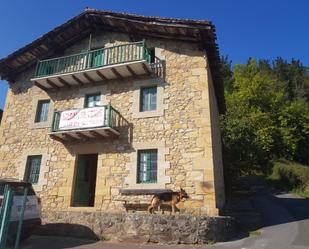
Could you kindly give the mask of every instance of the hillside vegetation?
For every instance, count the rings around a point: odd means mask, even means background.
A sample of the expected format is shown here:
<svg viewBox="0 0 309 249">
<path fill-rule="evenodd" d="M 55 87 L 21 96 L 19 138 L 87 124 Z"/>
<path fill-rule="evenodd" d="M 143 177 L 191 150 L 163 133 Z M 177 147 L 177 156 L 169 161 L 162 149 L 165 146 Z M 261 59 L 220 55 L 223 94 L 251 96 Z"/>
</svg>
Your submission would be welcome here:
<svg viewBox="0 0 309 249">
<path fill-rule="evenodd" d="M 273 61 L 249 59 L 246 64 L 237 64 L 232 67 L 231 62 L 226 58 L 222 58 L 223 66 L 222 72 L 224 76 L 225 94 L 227 109 L 226 113 L 221 116 L 221 126 L 224 149 L 224 162 L 225 168 L 226 180 L 234 178 L 230 176 L 238 176 L 256 173 L 271 174 L 274 163 L 280 158 L 299 163 L 289 165 L 284 169 L 278 163 L 273 170 L 283 179 L 292 175 L 298 175 L 296 168 L 301 167 L 301 173 L 303 169 L 300 164 L 309 166 L 309 80 L 307 68 L 298 60 L 287 61 L 279 57 Z M 303 183 L 303 178 L 294 181 Z"/>
</svg>

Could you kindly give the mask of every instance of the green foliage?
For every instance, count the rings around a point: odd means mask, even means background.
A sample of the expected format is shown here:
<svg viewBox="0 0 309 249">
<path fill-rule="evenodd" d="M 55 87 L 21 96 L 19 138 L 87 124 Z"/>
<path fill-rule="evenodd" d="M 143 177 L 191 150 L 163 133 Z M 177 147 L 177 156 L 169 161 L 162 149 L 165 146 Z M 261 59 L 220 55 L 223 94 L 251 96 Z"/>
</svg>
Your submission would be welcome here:
<svg viewBox="0 0 309 249">
<path fill-rule="evenodd" d="M 309 167 L 294 162 L 290 162 L 286 160 L 278 160 L 274 165 L 272 174 L 269 178 L 273 180 L 278 180 L 285 189 L 298 189 L 296 190 L 303 192 L 301 191 L 309 192 Z"/>
<path fill-rule="evenodd" d="M 223 67 L 222 73 L 225 83 L 225 92 L 227 112 L 221 116 L 222 135 L 225 152 L 225 165 L 229 174 L 237 175 L 250 174 L 254 172 L 270 173 L 271 169 L 271 160 L 282 157 L 309 165 L 309 104 L 308 100 L 309 78 L 305 67 L 298 61 L 293 60 L 289 63 L 280 58 L 270 64 L 267 60 L 256 61 L 255 59 L 249 59 L 248 64 L 236 64 L 232 70 L 230 61 L 226 57 L 222 59 Z"/>
<path fill-rule="evenodd" d="M 98 240 L 103 241 L 107 241 L 110 239 L 104 235 L 98 234 L 96 236 Z"/>
</svg>

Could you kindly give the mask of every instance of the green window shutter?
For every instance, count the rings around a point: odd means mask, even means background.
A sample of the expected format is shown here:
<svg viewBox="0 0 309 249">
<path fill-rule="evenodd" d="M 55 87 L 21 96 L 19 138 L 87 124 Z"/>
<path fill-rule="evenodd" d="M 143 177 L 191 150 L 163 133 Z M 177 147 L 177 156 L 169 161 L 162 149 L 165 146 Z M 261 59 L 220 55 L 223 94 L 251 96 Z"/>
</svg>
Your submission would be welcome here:
<svg viewBox="0 0 309 249">
<path fill-rule="evenodd" d="M 50 100 L 42 100 L 38 101 L 37 111 L 36 113 L 35 122 L 39 123 L 40 122 L 47 122 L 48 118 L 49 107 L 50 105 Z"/>
<path fill-rule="evenodd" d="M 101 94 L 100 93 L 96 93 L 94 94 L 90 94 L 85 96 L 85 107 L 91 107 L 100 106 L 101 96 Z"/>
<path fill-rule="evenodd" d="M 138 153 L 137 180 L 138 183 L 156 183 L 157 181 L 157 150 L 139 150 Z"/>
<path fill-rule="evenodd" d="M 42 156 L 40 155 L 36 156 L 29 156 L 27 162 L 26 170 L 25 175 L 25 180 L 33 184 L 37 184 L 38 183 L 40 171 L 41 163 Z"/>
<path fill-rule="evenodd" d="M 157 87 L 149 87 L 145 88 L 141 88 L 141 94 L 140 107 L 140 111 L 142 112 L 149 111 L 153 111 L 157 109 Z"/>
</svg>

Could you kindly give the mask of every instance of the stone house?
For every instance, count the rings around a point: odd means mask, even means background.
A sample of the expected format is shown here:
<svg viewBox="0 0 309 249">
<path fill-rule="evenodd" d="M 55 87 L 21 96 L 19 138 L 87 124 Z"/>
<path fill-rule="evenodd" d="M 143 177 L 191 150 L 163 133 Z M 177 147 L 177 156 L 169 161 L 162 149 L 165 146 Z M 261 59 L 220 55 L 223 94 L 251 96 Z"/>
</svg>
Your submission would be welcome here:
<svg viewBox="0 0 309 249">
<path fill-rule="evenodd" d="M 81 211 L 121 212 L 130 203 L 137 204 L 150 197 L 149 192 L 167 189 L 177 191 L 183 187 L 191 198 L 178 205 L 183 212 L 197 214 L 218 215 L 225 202 L 219 116 L 225 109 L 223 88 L 220 76 L 220 63 L 214 26 L 212 22 L 150 17 L 89 9 L 8 56 L 0 61 L 0 77 L 10 83 L 0 130 L 0 177 L 13 177 L 32 182 L 35 189 L 41 197 L 44 212 Z M 139 191 L 144 195 L 133 195 Z"/>
</svg>

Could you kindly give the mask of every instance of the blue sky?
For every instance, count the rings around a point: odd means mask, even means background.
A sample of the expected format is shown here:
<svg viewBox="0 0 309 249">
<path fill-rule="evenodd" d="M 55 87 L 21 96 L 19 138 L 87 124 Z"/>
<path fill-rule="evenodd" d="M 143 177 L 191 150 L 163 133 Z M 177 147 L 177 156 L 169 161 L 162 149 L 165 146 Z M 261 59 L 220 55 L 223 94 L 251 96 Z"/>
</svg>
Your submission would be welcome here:
<svg viewBox="0 0 309 249">
<path fill-rule="evenodd" d="M 227 56 L 235 63 L 245 63 L 249 57 L 273 59 L 279 56 L 287 59 L 296 58 L 301 60 L 305 66 L 309 66 L 309 13 L 309 1 L 305 0 L 220 0 L 157 0 L 153 1 L 131 0 L 54 0 L 50 1 L 28 0 L 11 0 L 9 1 L 1 1 L 0 6 L 0 58 L 4 57 L 78 14 L 87 7 L 146 15 L 157 16 L 211 20 L 216 26 L 220 53 Z M 6 81 L 0 81 L 0 109 L 4 106 L 7 89 Z"/>
</svg>

